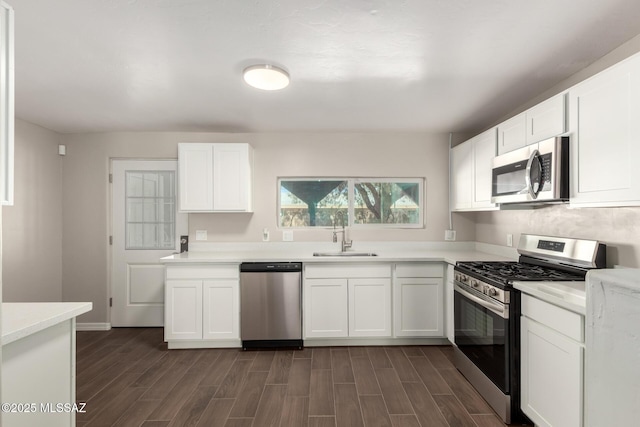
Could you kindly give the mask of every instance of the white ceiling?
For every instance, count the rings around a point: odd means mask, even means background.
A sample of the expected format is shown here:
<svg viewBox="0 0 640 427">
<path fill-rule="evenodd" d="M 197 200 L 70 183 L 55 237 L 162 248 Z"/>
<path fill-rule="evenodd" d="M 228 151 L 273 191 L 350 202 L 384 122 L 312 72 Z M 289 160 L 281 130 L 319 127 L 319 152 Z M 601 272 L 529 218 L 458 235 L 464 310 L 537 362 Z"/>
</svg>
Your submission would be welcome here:
<svg viewBox="0 0 640 427">
<path fill-rule="evenodd" d="M 16 9 L 16 116 L 61 133 L 117 131 L 206 131 L 239 132 L 304 131 L 399 131 L 458 132 L 474 131 L 488 125 L 640 33 L 640 1 L 634 0 L 170 0 L 5 0 Z M 240 72 L 249 65 L 266 61 L 286 68 L 291 76 L 291 86 L 280 92 L 264 92 L 246 86 Z"/>
</svg>

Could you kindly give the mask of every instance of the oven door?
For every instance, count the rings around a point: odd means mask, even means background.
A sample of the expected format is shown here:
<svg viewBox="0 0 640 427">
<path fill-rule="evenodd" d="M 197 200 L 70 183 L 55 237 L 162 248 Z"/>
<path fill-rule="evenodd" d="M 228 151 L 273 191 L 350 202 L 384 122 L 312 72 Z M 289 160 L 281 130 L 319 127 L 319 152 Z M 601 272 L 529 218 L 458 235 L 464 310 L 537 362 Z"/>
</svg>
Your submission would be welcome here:
<svg viewBox="0 0 640 427">
<path fill-rule="evenodd" d="M 456 283 L 454 287 L 454 309 L 455 343 L 460 351 L 473 363 L 501 390 L 506 394 L 510 394 L 510 341 L 509 305 L 500 303 L 480 293 Z"/>
</svg>

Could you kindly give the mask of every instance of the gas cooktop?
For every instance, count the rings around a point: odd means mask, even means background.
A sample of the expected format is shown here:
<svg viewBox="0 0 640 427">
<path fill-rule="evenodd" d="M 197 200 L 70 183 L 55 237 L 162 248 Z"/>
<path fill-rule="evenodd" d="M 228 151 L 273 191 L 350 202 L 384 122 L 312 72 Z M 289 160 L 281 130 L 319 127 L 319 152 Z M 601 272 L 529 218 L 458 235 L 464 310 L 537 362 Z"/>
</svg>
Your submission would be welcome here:
<svg viewBox="0 0 640 427">
<path fill-rule="evenodd" d="M 551 267 L 542 266 L 514 261 L 515 262 L 458 262 L 458 267 L 468 273 L 474 273 L 484 279 L 489 279 L 504 284 L 511 284 L 515 281 L 580 281 L 584 280 L 584 274 L 568 272 Z"/>
<path fill-rule="evenodd" d="M 592 268 L 603 268 L 606 264 L 606 245 L 596 241 L 557 237 L 522 234 L 518 245 L 519 261 L 493 262 L 458 262 L 455 269 L 460 272 L 479 280 L 502 288 L 509 287 L 516 281 L 583 281 L 588 270 Z"/>
</svg>

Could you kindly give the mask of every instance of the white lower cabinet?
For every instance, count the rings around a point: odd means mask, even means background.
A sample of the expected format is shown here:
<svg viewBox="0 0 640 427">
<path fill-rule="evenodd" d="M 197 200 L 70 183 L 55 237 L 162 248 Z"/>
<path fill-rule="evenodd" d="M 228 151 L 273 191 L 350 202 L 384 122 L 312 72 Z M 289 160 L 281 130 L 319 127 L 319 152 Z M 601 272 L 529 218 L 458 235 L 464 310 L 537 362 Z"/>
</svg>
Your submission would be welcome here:
<svg viewBox="0 0 640 427">
<path fill-rule="evenodd" d="M 240 315 L 239 298 L 239 268 L 237 264 L 230 265 L 200 266 L 166 266 L 165 300 L 165 339 L 169 344 L 169 348 L 188 347 L 223 347 L 240 345 L 239 319 Z"/>
<path fill-rule="evenodd" d="M 522 296 L 521 337 L 521 404 L 523 412 L 538 426 L 571 427 L 583 426 L 583 383 L 584 361 L 584 316 L 564 309 L 527 295 Z"/>
<path fill-rule="evenodd" d="M 203 310 L 202 297 L 202 280 L 169 280 L 166 282 L 165 297 L 165 340 L 186 339 L 202 339 L 202 314 Z"/>
<path fill-rule="evenodd" d="M 305 274 L 303 291 L 304 297 L 304 324 L 305 338 L 382 337 L 391 337 L 391 264 L 315 264 L 305 265 Z"/>
<path fill-rule="evenodd" d="M 347 337 L 349 332 L 348 323 L 348 302 L 347 279 L 306 279 L 304 282 L 304 328 L 306 337 Z"/>
<path fill-rule="evenodd" d="M 396 265 L 394 280 L 394 335 L 401 337 L 442 337 L 444 333 L 444 317 L 443 312 L 444 308 L 443 293 L 443 266 L 439 263 L 405 263 Z"/>
<path fill-rule="evenodd" d="M 363 279 L 348 279 L 349 305 L 349 336 L 354 337 L 385 336 L 391 336 L 391 280 L 388 278 L 377 278 Z"/>
<path fill-rule="evenodd" d="M 202 334 L 204 340 L 215 339 L 239 339 L 239 282 L 236 280 L 205 280 L 203 283 L 203 314 L 202 319 L 203 329 Z"/>
</svg>

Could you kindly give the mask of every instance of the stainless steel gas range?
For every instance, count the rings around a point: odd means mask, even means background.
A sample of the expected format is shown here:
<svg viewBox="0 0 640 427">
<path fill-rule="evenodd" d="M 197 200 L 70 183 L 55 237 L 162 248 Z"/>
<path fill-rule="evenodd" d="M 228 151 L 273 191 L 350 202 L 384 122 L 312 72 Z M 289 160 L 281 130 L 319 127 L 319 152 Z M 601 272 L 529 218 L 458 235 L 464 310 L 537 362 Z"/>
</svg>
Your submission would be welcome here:
<svg viewBox="0 0 640 427">
<path fill-rule="evenodd" d="M 455 365 L 493 408 L 505 423 L 528 421 L 520 409 L 520 292 L 513 287 L 515 281 L 582 281 L 589 269 L 606 267 L 606 246 L 596 241 L 522 234 L 518 245 L 519 261 L 507 262 L 458 262 L 454 269 L 454 281 Z"/>
</svg>

